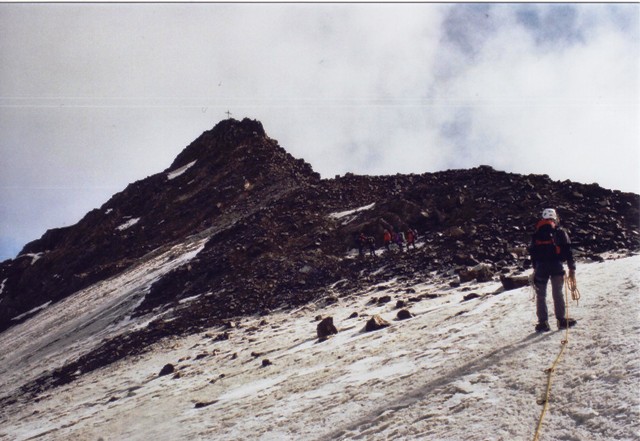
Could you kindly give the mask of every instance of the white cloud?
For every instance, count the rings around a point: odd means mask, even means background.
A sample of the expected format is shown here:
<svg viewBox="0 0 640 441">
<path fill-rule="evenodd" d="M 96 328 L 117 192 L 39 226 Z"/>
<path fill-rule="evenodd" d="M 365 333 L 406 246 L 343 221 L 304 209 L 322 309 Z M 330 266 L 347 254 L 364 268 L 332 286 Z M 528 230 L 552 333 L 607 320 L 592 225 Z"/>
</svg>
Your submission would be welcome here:
<svg viewBox="0 0 640 441">
<path fill-rule="evenodd" d="M 8 205 L 0 220 L 11 231 L 21 219 L 31 218 L 34 230 L 44 230 L 44 219 L 62 219 L 70 202 L 53 207 L 40 205 L 44 197 L 17 197 L 15 188 L 68 187 L 87 196 L 77 209 L 81 214 L 106 202 L 105 188 L 112 194 L 131 182 L 164 170 L 184 147 L 231 111 L 236 118 L 250 117 L 262 121 L 268 134 L 295 156 L 304 158 L 326 178 L 346 172 L 385 174 L 433 171 L 487 164 L 509 171 L 547 173 L 557 179 L 571 179 L 636 192 L 640 189 L 638 178 L 638 17 L 638 5 L 543 4 L 93 4 L 0 4 L 0 168 L 0 201 Z"/>
<path fill-rule="evenodd" d="M 506 170 L 524 173 L 546 173 L 557 179 L 570 179 L 588 183 L 597 182 L 606 187 L 638 191 L 638 148 L 640 144 L 637 130 L 638 114 L 638 57 L 629 56 L 638 50 L 638 44 L 616 31 L 607 23 L 588 31 L 583 42 L 558 44 L 555 48 L 537 43 L 534 35 L 514 21 L 508 22 L 484 42 L 474 64 L 468 65 L 462 73 L 444 83 L 441 93 L 449 99 L 469 105 L 471 128 L 468 135 L 461 141 L 471 146 L 473 157 Z M 454 112 L 445 116 L 449 120 L 459 118 Z"/>
</svg>

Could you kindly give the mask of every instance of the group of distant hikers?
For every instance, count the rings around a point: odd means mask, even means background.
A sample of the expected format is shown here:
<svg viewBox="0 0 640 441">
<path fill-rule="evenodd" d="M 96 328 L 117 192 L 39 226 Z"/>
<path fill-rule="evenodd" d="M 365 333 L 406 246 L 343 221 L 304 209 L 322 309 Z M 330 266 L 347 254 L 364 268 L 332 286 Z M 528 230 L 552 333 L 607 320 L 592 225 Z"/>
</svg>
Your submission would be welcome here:
<svg viewBox="0 0 640 441">
<path fill-rule="evenodd" d="M 405 231 L 395 231 L 391 229 L 384 229 L 383 236 L 383 240 L 384 246 L 387 251 L 391 251 L 391 246 L 403 252 L 406 245 L 407 250 L 411 247 L 416 248 L 417 233 L 413 228 L 409 228 Z M 360 257 L 365 257 L 365 250 L 368 250 L 371 256 L 376 257 L 376 242 L 374 237 L 365 235 L 362 231 L 356 239 Z"/>
<path fill-rule="evenodd" d="M 535 332 L 545 332 L 551 330 L 548 320 L 548 311 L 546 302 L 547 286 L 550 280 L 555 315 L 557 322 L 558 329 L 565 329 L 576 325 L 576 320 L 566 316 L 566 307 L 563 292 L 566 274 L 562 264 L 566 261 L 569 271 L 568 280 L 575 284 L 575 274 L 576 266 L 571 247 L 571 242 L 568 232 L 563 228 L 559 226 L 560 219 L 556 210 L 552 208 L 547 208 L 542 211 L 541 219 L 536 223 L 528 250 L 533 268 L 532 285 L 536 293 L 536 314 L 539 322 L 535 327 Z M 382 238 L 385 249 L 390 252 L 393 248 L 402 251 L 411 247 L 416 248 L 417 233 L 413 228 L 409 228 L 404 231 L 396 231 L 389 228 L 384 230 Z M 371 256 L 376 256 L 376 239 L 372 236 L 368 236 L 361 232 L 356 239 L 360 257 L 364 257 L 367 249 Z"/>
</svg>

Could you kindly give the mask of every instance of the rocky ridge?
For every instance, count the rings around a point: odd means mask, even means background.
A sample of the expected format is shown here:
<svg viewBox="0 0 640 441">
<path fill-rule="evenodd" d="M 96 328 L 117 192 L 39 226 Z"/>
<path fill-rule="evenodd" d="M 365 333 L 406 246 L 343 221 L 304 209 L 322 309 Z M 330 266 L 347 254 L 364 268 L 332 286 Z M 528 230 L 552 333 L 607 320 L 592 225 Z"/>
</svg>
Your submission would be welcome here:
<svg viewBox="0 0 640 441">
<path fill-rule="evenodd" d="M 13 318 L 49 301 L 58 301 L 77 291 L 121 272 L 149 253 L 179 242 L 192 235 L 208 231 L 221 232 L 232 227 L 236 221 L 307 182 L 319 179 L 308 164 L 293 158 L 273 140 L 267 137 L 260 122 L 248 120 L 240 122 L 228 120 L 205 132 L 184 150 L 167 170 L 132 184 L 112 198 L 100 208 L 89 212 L 77 225 L 47 231 L 41 238 L 26 245 L 16 259 L 5 261 L 0 266 L 0 280 L 3 284 L 0 305 L 0 331 L 18 322 Z"/>
<path fill-rule="evenodd" d="M 167 170 L 132 184 L 73 226 L 49 231 L 40 239 L 27 245 L 16 259 L 0 263 L 0 331 L 31 317 L 39 305 L 55 302 L 97 282 L 115 276 L 150 255 L 197 237 L 207 242 L 190 264 L 178 267 L 153 284 L 133 315 L 150 318 L 145 328 L 107 340 L 93 352 L 29 386 L 32 390 L 71 381 L 76 370 L 86 372 L 137 352 L 150 343 L 167 336 L 197 332 L 229 321 L 233 318 L 299 306 L 311 301 L 334 301 L 369 286 L 393 279 L 408 285 L 438 276 L 456 285 L 479 276 L 484 280 L 523 272 L 529 264 L 524 251 L 540 209 L 551 205 L 557 208 L 574 241 L 574 252 L 579 259 L 601 260 L 600 254 L 609 251 L 637 251 L 640 244 L 640 196 L 569 181 L 557 182 L 544 175 L 525 176 L 497 171 L 488 166 L 415 175 L 375 176 L 348 175 L 324 180 L 305 161 L 294 158 L 269 137 L 258 121 L 228 119 L 201 135 L 178 156 Z M 411 226 L 419 231 L 419 248 L 406 251 L 382 252 L 382 231 L 389 227 L 402 230 Z M 358 258 L 354 251 L 354 236 L 361 231 L 376 238 L 377 257 Z"/>
</svg>

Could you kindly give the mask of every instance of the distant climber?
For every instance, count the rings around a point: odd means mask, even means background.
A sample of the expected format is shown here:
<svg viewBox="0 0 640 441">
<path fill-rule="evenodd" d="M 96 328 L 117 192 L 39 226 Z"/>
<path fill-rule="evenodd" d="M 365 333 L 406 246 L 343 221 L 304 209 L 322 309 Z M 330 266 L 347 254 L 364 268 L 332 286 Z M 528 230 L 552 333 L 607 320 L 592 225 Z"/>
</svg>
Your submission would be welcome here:
<svg viewBox="0 0 640 441">
<path fill-rule="evenodd" d="M 364 255 L 364 251 L 366 242 L 364 233 L 360 232 L 360 234 L 355 237 L 355 241 L 357 245 L 358 249 L 359 256 L 363 257 Z"/>
<path fill-rule="evenodd" d="M 394 242 L 398 247 L 400 251 L 404 251 L 404 245 L 405 241 L 404 232 L 399 231 L 396 233 L 394 233 Z"/>
<path fill-rule="evenodd" d="M 415 243 L 416 238 L 417 240 L 417 235 L 415 231 L 411 228 L 410 228 L 406 231 L 405 235 L 406 239 L 407 249 L 407 251 L 411 245 L 414 249 L 416 248 Z"/>
<path fill-rule="evenodd" d="M 384 245 L 387 251 L 390 251 L 390 245 L 392 240 L 392 236 L 390 231 L 387 229 L 385 229 L 383 235 L 383 239 Z"/>
<path fill-rule="evenodd" d="M 536 332 L 550 331 L 548 320 L 548 311 L 546 301 L 546 293 L 548 281 L 551 280 L 552 293 L 555 315 L 559 329 L 564 329 L 576 325 L 576 320 L 566 317 L 566 307 L 563 295 L 563 289 L 565 274 L 562 263 L 566 260 L 569 271 L 569 277 L 575 278 L 576 265 L 572 254 L 569 233 L 563 228 L 558 226 L 560 221 L 559 217 L 555 209 L 547 208 L 542 211 L 542 219 L 537 222 L 529 249 L 534 271 L 534 285 L 536 293 L 536 308 L 538 323 L 535 328 Z"/>
<path fill-rule="evenodd" d="M 375 248 L 375 241 L 374 237 L 368 236 L 361 232 L 358 239 L 359 254 L 362 258 L 365 254 L 365 248 L 368 248 L 371 256 L 376 257 Z"/>
</svg>

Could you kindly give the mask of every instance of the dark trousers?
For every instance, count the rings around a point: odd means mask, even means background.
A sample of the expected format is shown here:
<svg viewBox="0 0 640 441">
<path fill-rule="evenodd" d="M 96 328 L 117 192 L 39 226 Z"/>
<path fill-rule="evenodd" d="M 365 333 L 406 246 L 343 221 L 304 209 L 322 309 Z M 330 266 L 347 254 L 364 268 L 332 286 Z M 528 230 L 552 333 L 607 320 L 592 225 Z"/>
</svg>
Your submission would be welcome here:
<svg viewBox="0 0 640 441">
<path fill-rule="evenodd" d="M 538 262 L 535 269 L 534 282 L 536 293 L 536 304 L 537 315 L 539 323 L 548 322 L 548 311 L 546 301 L 546 295 L 548 282 L 551 281 L 552 295 L 554 306 L 554 310 L 556 319 L 561 319 L 565 318 L 565 304 L 563 292 L 564 278 L 564 271 L 562 262 L 558 261 L 552 262 Z"/>
</svg>

